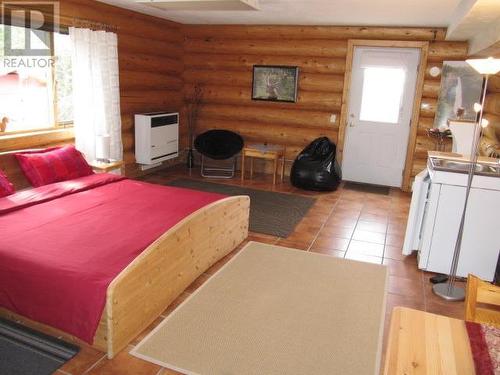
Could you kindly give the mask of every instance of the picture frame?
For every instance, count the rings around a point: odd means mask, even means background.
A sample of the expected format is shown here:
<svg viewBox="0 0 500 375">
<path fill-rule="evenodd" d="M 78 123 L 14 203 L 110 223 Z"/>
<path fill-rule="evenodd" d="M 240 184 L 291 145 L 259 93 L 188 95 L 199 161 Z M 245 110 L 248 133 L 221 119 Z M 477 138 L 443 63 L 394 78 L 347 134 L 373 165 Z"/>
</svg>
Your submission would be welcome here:
<svg viewBox="0 0 500 375">
<path fill-rule="evenodd" d="M 252 91 L 252 100 L 257 100 L 277 102 L 286 102 L 293 103 L 297 102 L 297 97 L 299 73 L 299 68 L 295 66 L 263 65 L 254 65 L 253 68 Z"/>
</svg>

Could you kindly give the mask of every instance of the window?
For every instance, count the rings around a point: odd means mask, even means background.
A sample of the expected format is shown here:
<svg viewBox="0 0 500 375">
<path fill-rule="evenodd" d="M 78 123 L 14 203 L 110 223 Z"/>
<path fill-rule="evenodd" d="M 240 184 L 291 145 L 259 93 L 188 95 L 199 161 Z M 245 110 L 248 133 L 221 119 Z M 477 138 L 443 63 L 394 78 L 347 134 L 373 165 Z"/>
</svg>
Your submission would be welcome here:
<svg viewBox="0 0 500 375">
<path fill-rule="evenodd" d="M 399 122 L 400 113 L 404 91 L 406 75 L 405 70 L 401 68 L 369 67 L 364 69 L 362 96 L 360 115 L 360 120 L 363 121 L 389 123 L 395 124 Z"/>
<path fill-rule="evenodd" d="M 46 40 L 50 46 L 51 56 L 47 57 L 19 56 L 4 56 L 4 35 L 7 29 L 10 28 L 12 48 L 24 48 L 25 28 L 5 25 L 0 25 L 0 56 L 2 60 L 0 64 L 0 120 L 5 128 L 5 132 L 27 131 L 51 128 L 71 124 L 73 117 L 72 98 L 71 47 L 69 35 L 45 32 L 43 36 L 30 32 L 32 47 L 36 48 L 43 43 L 40 37 Z"/>
</svg>

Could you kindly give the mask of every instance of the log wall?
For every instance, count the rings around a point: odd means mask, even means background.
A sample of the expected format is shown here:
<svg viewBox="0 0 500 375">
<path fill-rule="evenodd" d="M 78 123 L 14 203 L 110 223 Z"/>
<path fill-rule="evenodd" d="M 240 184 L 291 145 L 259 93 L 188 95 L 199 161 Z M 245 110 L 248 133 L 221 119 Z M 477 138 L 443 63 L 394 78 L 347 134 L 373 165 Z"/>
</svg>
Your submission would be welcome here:
<svg viewBox="0 0 500 375">
<path fill-rule="evenodd" d="M 223 128 L 237 131 L 248 141 L 264 141 L 286 144 L 288 149 L 287 158 L 292 160 L 297 152 L 313 139 L 324 135 L 337 142 L 348 39 L 429 41 L 428 69 L 433 66 L 441 66 L 444 60 L 464 60 L 467 55 L 467 43 L 444 41 L 445 29 L 419 28 L 343 27 L 313 26 L 206 26 L 190 25 L 184 27 L 184 95 L 188 98 L 195 84 L 203 84 L 205 93 L 204 103 L 197 129 L 198 133 L 213 128 Z M 298 66 L 300 70 L 298 103 L 276 103 L 251 100 L 252 68 L 254 64 L 271 65 L 287 65 Z M 426 73 L 412 175 L 418 173 L 425 165 L 428 150 L 433 149 L 434 145 L 425 135 L 426 129 L 432 127 L 440 84 L 440 77 L 434 78 Z M 336 115 L 336 121 L 331 121 L 331 114 Z"/>
<path fill-rule="evenodd" d="M 489 126 L 495 130 L 497 140 L 500 141 L 500 73 L 489 78 L 488 91 L 485 102 L 484 116 L 489 122 Z M 500 152 L 500 142 L 497 145 L 497 152 Z M 489 135 L 493 135 L 491 131 L 488 131 Z M 491 143 L 491 136 L 489 143 Z"/>
<path fill-rule="evenodd" d="M 117 29 L 120 78 L 121 109 L 124 156 L 127 174 L 132 175 L 137 174 L 138 170 L 135 165 L 134 144 L 133 113 L 137 113 L 160 110 L 178 111 L 182 109 L 183 101 L 181 92 L 183 85 L 182 79 L 183 65 L 183 37 L 181 25 L 162 19 L 152 17 L 91 0 L 60 0 L 61 24 L 71 25 L 76 18 L 80 22 L 88 21 L 105 24 Z M 16 143 L 16 147 L 23 148 L 34 148 L 71 141 L 71 134 L 64 131 L 61 135 L 52 137 L 49 142 L 46 136 L 19 138 Z M 0 149 L 5 152 L 13 143 L 12 139 L 7 143 L 0 138 Z"/>
</svg>

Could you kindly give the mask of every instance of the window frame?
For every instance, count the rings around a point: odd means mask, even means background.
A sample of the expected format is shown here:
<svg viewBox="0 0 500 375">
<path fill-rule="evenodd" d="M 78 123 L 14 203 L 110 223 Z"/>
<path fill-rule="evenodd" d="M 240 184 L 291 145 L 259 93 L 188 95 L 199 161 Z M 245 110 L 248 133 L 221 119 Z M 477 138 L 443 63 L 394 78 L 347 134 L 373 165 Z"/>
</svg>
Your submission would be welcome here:
<svg viewBox="0 0 500 375">
<path fill-rule="evenodd" d="M 70 128 L 74 127 L 74 121 L 62 121 L 58 122 L 57 120 L 58 107 L 57 88 L 56 71 L 55 64 L 52 64 L 51 69 L 53 89 L 53 102 L 52 100 L 54 122 L 52 125 L 48 124 L 42 127 L 32 129 L 28 129 L 8 131 L 0 132 L 0 137 L 7 136 L 15 136 L 17 135 L 22 136 L 27 134 L 40 133 L 45 133 L 54 130 Z M 54 32 L 49 32 L 50 36 L 50 53 L 51 58 L 55 61 L 57 57 L 55 53 L 55 41 Z M 67 29 L 62 29 L 59 33 L 67 35 L 69 32 L 63 32 Z M 11 25 L 7 23 L 0 23 L 1 25 L 10 27 Z"/>
</svg>

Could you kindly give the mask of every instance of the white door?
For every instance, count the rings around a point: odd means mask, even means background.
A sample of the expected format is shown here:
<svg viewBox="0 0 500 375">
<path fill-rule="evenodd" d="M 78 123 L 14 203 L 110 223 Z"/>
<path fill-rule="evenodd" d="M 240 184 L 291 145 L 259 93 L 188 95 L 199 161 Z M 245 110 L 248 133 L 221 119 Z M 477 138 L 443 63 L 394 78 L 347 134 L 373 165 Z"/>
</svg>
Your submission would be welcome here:
<svg viewBox="0 0 500 375">
<path fill-rule="evenodd" d="M 344 180 L 397 187 L 401 187 L 415 94 L 417 75 L 420 58 L 420 50 L 411 48 L 355 47 L 353 57 L 349 103 L 343 155 L 342 172 Z"/>
</svg>

